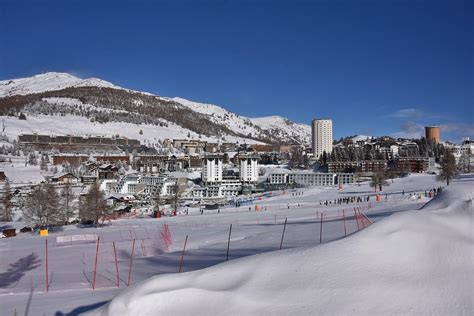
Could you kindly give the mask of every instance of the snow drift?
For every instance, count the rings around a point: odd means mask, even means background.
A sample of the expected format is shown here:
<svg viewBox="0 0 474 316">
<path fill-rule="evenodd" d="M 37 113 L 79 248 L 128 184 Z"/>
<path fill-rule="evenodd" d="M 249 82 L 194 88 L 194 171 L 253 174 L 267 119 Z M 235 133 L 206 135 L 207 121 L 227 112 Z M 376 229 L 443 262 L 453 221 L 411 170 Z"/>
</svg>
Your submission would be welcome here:
<svg viewBox="0 0 474 316">
<path fill-rule="evenodd" d="M 91 313 L 95 315 L 149 315 L 165 314 L 178 315 L 189 314 L 198 315 L 287 314 L 318 314 L 341 315 L 355 314 L 438 315 L 471 315 L 473 311 L 474 241 L 472 216 L 473 212 L 472 199 L 474 176 L 457 180 L 433 202 L 422 210 L 397 213 L 348 238 L 320 246 L 280 251 L 239 259 L 202 270 L 187 273 L 156 276 L 120 294 L 106 305 Z"/>
</svg>

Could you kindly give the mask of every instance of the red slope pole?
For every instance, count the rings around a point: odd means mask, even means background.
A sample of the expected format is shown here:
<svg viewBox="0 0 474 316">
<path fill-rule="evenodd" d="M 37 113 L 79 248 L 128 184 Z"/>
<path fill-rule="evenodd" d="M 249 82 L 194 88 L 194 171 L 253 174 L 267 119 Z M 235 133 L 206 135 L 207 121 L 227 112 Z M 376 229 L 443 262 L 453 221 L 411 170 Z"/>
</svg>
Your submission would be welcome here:
<svg viewBox="0 0 474 316">
<path fill-rule="evenodd" d="M 322 236 L 323 220 L 323 211 L 320 216 L 320 245 L 322 242 Z"/>
<path fill-rule="evenodd" d="M 229 256 L 230 240 L 232 228 L 232 224 L 230 224 L 230 226 L 228 240 L 227 250 L 226 261 L 228 261 L 229 257 Z"/>
<path fill-rule="evenodd" d="M 119 275 L 118 264 L 117 255 L 116 251 L 115 242 L 113 242 L 113 249 L 115 261 L 116 275 L 117 287 L 119 287 Z"/>
<path fill-rule="evenodd" d="M 179 272 L 181 272 L 182 268 L 182 267 L 184 256 L 185 251 L 188 238 L 188 235 L 186 235 L 185 242 L 184 244 L 182 253 L 180 261 Z"/>
<path fill-rule="evenodd" d="M 133 258 L 135 246 L 135 239 L 133 239 L 132 245 L 132 249 L 131 254 L 129 268 L 128 281 L 127 286 L 129 287 L 131 284 L 131 278 L 132 268 Z"/>
<path fill-rule="evenodd" d="M 45 242 L 45 268 L 46 272 L 45 276 L 46 286 L 46 292 L 50 291 L 49 290 L 48 269 L 48 239 L 46 239 Z"/>
<path fill-rule="evenodd" d="M 345 237 L 347 236 L 346 225 L 345 211 L 343 208 L 343 217 L 344 227 L 344 231 Z"/>
<path fill-rule="evenodd" d="M 96 250 L 96 254 L 94 267 L 93 278 L 93 282 L 92 287 L 94 291 L 95 289 L 96 281 L 96 277 L 97 265 L 98 261 L 99 249 L 100 237 L 98 237 L 97 241 Z"/>
<path fill-rule="evenodd" d="M 287 218 L 285 218 L 284 226 L 281 239 L 280 248 L 279 248 L 281 251 L 282 247 L 282 246 L 284 238 L 285 230 L 286 230 Z"/>
</svg>

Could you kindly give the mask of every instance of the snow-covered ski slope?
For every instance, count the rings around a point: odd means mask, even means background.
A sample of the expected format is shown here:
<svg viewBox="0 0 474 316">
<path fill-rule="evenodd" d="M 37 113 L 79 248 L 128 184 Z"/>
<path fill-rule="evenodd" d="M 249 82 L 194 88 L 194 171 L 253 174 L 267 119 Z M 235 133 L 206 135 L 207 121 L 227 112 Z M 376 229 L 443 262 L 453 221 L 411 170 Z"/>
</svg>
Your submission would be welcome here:
<svg viewBox="0 0 474 316">
<path fill-rule="evenodd" d="M 350 237 L 320 246 L 303 247 L 244 258 L 190 273 L 157 276 L 133 288 L 122 293 L 94 314 L 99 315 L 146 315 L 155 314 L 186 315 L 312 315 L 316 314 L 331 315 L 473 315 L 474 262 L 473 205 L 474 175 L 462 177 L 422 210 L 395 214 Z"/>
<path fill-rule="evenodd" d="M 473 230 L 471 197 L 474 179 L 466 177 L 456 181 L 436 199 L 418 211 L 430 198 L 409 196 L 411 192 L 422 193 L 427 189 L 444 185 L 429 175 L 414 175 L 398 180 L 383 189 L 388 198 L 378 202 L 371 199 L 371 208 L 367 210 L 368 203 L 343 205 L 321 206 L 319 202 L 345 196 L 365 196 L 373 193 L 367 184 L 345 186 L 343 193 L 334 188 L 310 188 L 297 191 L 276 192 L 273 197 L 255 201 L 250 205 L 206 211 L 200 216 L 198 209 L 189 208 L 189 215 L 157 219 L 127 219 L 112 221 L 112 225 L 101 229 L 68 227 L 49 235 L 49 293 L 45 293 L 45 239 L 36 235 L 24 234 L 0 241 L 0 302 L 5 315 L 24 314 L 57 315 L 90 311 L 94 314 L 113 315 L 153 315 L 162 313 L 207 315 L 212 314 L 385 314 L 438 315 L 467 314 L 472 308 L 470 301 L 472 268 Z M 92 243 L 56 243 L 56 237 L 95 234 L 100 240 L 96 287 L 93 292 L 92 285 L 96 245 Z M 354 207 L 360 207 L 376 223 L 359 232 L 353 213 Z M 161 237 L 165 222 L 169 227 L 173 243 L 167 249 Z M 132 239 L 136 239 L 131 276 L 132 289 L 126 290 L 131 259 Z M 120 289 L 116 283 L 116 273 L 112 246 L 114 241 L 117 248 Z M 181 274 L 177 274 L 186 235 L 188 240 Z M 225 263 L 230 223 L 232 227 L 229 262 Z M 281 252 L 279 250 L 285 217 L 288 221 Z M 116 294 L 120 294 L 108 305 L 104 305 Z M 321 232 L 320 214 L 324 216 Z M 255 212 L 256 203 L 262 211 Z"/>
</svg>

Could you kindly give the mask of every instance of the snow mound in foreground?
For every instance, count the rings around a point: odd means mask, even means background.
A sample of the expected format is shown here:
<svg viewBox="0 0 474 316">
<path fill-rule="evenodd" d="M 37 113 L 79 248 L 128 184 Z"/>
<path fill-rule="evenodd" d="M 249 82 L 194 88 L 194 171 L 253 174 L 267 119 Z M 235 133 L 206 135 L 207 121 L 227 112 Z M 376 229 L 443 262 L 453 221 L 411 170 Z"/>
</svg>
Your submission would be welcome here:
<svg viewBox="0 0 474 316">
<path fill-rule="evenodd" d="M 106 305 L 92 313 L 98 315 L 216 315 L 278 314 L 377 315 L 384 314 L 407 315 L 473 315 L 474 262 L 473 209 L 472 202 L 469 198 L 473 192 L 474 177 L 455 182 L 424 210 L 397 213 L 348 238 L 324 245 L 275 252 L 243 258 L 194 272 L 157 276 L 123 292 Z"/>
<path fill-rule="evenodd" d="M 456 190 L 445 190 L 440 193 L 437 198 L 433 199 L 422 208 L 422 209 L 426 211 L 445 212 L 468 212 L 470 209 L 472 212 L 472 206 L 474 195 L 474 191 L 473 187 L 474 183 L 474 174 L 466 174 L 459 176 L 455 181 Z"/>
</svg>

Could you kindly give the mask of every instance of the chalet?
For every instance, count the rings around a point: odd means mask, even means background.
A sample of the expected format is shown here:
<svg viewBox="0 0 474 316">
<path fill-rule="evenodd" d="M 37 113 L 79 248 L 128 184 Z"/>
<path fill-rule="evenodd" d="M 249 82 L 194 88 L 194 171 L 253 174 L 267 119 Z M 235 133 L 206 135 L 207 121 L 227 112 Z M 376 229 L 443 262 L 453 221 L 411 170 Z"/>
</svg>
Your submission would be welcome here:
<svg viewBox="0 0 474 316">
<path fill-rule="evenodd" d="M 115 206 L 114 207 L 122 203 L 125 203 L 126 201 L 122 195 L 114 194 L 110 194 L 106 199 L 107 205 L 111 206 Z"/>
<path fill-rule="evenodd" d="M 72 174 L 70 173 L 64 173 L 66 174 L 62 174 L 55 176 L 52 177 L 51 180 L 52 183 L 61 184 L 75 184 L 78 182 L 78 178 Z"/>
<path fill-rule="evenodd" d="M 118 171 L 118 167 L 115 166 L 111 164 L 102 164 L 104 165 L 100 165 L 96 170 L 98 177 L 99 180 L 110 179 L 114 179 L 117 175 Z"/>
</svg>

